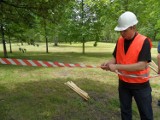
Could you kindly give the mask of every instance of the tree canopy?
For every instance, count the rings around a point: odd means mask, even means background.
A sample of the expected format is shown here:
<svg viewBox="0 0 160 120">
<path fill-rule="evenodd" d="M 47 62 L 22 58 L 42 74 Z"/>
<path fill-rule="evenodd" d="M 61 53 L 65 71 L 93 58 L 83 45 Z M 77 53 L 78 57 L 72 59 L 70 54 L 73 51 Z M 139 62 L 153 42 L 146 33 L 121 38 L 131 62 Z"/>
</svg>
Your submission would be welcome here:
<svg viewBox="0 0 160 120">
<path fill-rule="evenodd" d="M 27 0 L 23 1 L 15 0 L 0 0 L 0 23 L 1 27 L 0 31 L 4 49 L 4 52 L 6 52 L 5 43 L 7 39 L 5 38 L 10 38 L 12 42 L 46 42 L 46 52 L 48 52 L 48 42 L 53 42 L 57 44 L 59 42 L 68 42 L 70 43 L 75 42 L 79 42 L 83 43 L 83 52 L 85 52 L 84 48 L 87 41 L 93 41 L 97 42 L 100 41 L 111 42 L 109 41 L 115 42 L 119 33 L 114 31 L 114 27 L 116 26 L 119 15 L 125 11 L 131 11 L 135 13 L 139 21 L 137 28 L 139 32 L 149 37 L 154 41 L 160 40 L 160 16 L 159 11 L 160 1 L 154 0 L 140 0 L 135 2 L 134 0 L 72 0 Z"/>
</svg>

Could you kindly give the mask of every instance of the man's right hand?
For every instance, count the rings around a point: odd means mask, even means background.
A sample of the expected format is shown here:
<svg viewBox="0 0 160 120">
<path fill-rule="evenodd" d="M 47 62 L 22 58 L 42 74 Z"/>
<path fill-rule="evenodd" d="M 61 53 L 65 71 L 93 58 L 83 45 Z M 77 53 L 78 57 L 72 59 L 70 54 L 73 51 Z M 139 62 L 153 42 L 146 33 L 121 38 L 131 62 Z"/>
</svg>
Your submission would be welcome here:
<svg viewBox="0 0 160 120">
<path fill-rule="evenodd" d="M 115 58 L 112 58 L 112 59 L 108 61 L 103 63 L 103 65 L 102 63 L 100 67 L 102 67 L 100 68 L 107 71 L 110 70 L 109 65 L 111 64 L 115 64 L 116 62 Z"/>
<path fill-rule="evenodd" d="M 110 70 L 109 67 L 109 63 L 105 63 L 101 64 L 100 68 L 101 66 L 101 69 L 106 70 Z"/>
</svg>

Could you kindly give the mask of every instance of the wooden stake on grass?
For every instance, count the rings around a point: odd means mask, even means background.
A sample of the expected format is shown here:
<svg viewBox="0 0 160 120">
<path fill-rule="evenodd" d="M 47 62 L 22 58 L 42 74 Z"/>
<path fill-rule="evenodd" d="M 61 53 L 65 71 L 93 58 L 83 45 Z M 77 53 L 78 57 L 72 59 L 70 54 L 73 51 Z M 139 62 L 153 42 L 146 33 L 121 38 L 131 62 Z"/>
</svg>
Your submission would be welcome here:
<svg viewBox="0 0 160 120">
<path fill-rule="evenodd" d="M 79 91 L 84 95 L 88 97 L 88 93 L 87 93 L 81 89 L 74 83 L 73 84 L 72 80 L 70 84 L 75 88 L 77 88 L 78 92 Z"/>
<path fill-rule="evenodd" d="M 87 93 L 81 89 L 75 84 L 71 81 L 67 81 L 69 82 L 64 83 L 73 90 L 83 98 L 86 100 L 87 100 L 91 97 L 88 96 L 88 93 Z"/>
<path fill-rule="evenodd" d="M 78 94 L 83 98 L 86 100 L 88 100 L 88 98 L 81 92 L 76 88 L 69 84 L 66 84 L 66 85 L 76 92 Z"/>
</svg>

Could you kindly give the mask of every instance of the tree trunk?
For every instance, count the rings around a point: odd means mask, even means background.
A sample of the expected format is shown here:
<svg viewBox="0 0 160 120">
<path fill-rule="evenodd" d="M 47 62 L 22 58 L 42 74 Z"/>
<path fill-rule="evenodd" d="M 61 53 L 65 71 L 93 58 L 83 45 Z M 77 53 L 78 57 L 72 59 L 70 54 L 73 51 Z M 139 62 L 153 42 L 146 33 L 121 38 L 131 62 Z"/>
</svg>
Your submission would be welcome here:
<svg viewBox="0 0 160 120">
<path fill-rule="evenodd" d="M 46 45 L 46 53 L 49 53 L 48 48 L 48 39 L 46 31 L 45 33 Z"/>
<path fill-rule="evenodd" d="M 83 21 L 84 17 L 84 4 L 83 0 L 82 1 L 82 12 L 81 16 L 82 22 L 82 29 L 84 25 Z M 85 54 L 85 39 L 83 35 L 83 30 L 81 30 L 82 34 L 83 38 L 82 36 L 83 49 L 82 53 Z"/>
<path fill-rule="evenodd" d="M 154 33 L 153 40 L 151 41 L 155 41 L 157 33 L 157 31 L 156 29 Z"/>
<path fill-rule="evenodd" d="M 58 37 L 54 37 L 54 46 L 58 46 Z"/>
<path fill-rule="evenodd" d="M 12 48 L 11 44 L 10 33 L 9 35 L 9 41 L 10 49 L 10 53 L 12 53 Z"/>
<path fill-rule="evenodd" d="M 44 18 L 44 27 L 45 33 L 46 45 L 46 53 L 49 53 L 48 48 L 48 39 L 47 35 L 46 22 Z"/>
<path fill-rule="evenodd" d="M 85 40 L 83 36 L 83 42 L 82 40 L 83 46 L 83 52 L 81 53 L 85 54 Z"/>
<path fill-rule="evenodd" d="M 4 33 L 3 24 L 1 24 L 1 28 L 2 40 L 3 45 L 4 57 L 7 58 L 8 58 L 6 46 L 6 41 L 5 40 Z"/>
</svg>

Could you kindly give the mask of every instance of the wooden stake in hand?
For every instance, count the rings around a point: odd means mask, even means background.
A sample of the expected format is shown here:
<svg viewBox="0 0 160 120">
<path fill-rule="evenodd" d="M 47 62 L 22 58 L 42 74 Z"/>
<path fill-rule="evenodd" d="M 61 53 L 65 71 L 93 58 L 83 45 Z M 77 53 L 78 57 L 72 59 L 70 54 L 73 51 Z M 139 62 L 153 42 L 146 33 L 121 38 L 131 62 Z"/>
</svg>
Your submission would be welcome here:
<svg viewBox="0 0 160 120">
<path fill-rule="evenodd" d="M 158 73 L 157 69 L 156 69 L 150 65 L 149 66 L 152 70 L 158 74 Z"/>
<path fill-rule="evenodd" d="M 152 59 L 151 63 L 153 67 L 154 65 L 154 69 L 155 67 L 158 71 L 158 66 Z"/>
<path fill-rule="evenodd" d="M 150 68 L 158 74 L 158 65 L 152 60 L 149 65 Z"/>
</svg>

